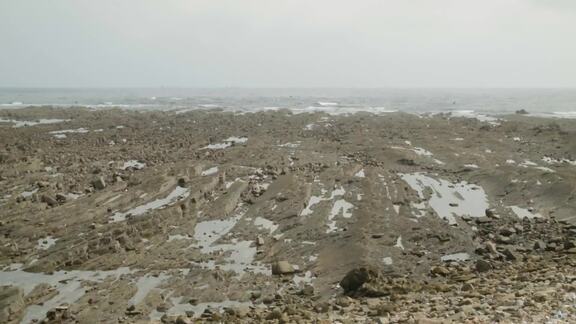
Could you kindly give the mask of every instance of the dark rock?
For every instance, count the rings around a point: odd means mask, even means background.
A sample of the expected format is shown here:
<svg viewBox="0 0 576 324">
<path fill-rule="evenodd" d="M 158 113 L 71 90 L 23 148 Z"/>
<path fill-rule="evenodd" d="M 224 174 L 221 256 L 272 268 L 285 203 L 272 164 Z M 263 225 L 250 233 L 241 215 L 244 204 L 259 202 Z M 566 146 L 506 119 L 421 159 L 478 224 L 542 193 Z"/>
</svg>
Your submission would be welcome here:
<svg viewBox="0 0 576 324">
<path fill-rule="evenodd" d="M 482 260 L 477 260 L 475 266 L 476 271 L 481 272 L 486 272 L 492 270 L 492 265 L 488 261 Z"/>
<path fill-rule="evenodd" d="M 534 243 L 533 248 L 535 250 L 542 251 L 546 250 L 546 246 L 547 247 L 545 242 L 541 240 L 538 240 Z"/>
<path fill-rule="evenodd" d="M 56 206 L 58 205 L 58 201 L 53 197 L 47 194 L 43 194 L 41 197 L 41 201 L 47 204 L 52 207 Z"/>
<path fill-rule="evenodd" d="M 345 292 L 351 292 L 356 291 L 361 288 L 364 284 L 368 282 L 372 279 L 377 277 L 378 275 L 376 271 L 365 267 L 354 269 L 348 272 L 345 276 L 340 282 L 340 286 L 343 288 Z"/>
<path fill-rule="evenodd" d="M 495 213 L 493 209 L 486 209 L 485 212 L 485 216 L 491 218 L 495 218 Z"/>
<path fill-rule="evenodd" d="M 509 248 L 507 248 L 502 251 L 502 253 L 508 261 L 516 261 L 521 259 L 521 256 L 516 252 Z"/>
<path fill-rule="evenodd" d="M 92 183 L 93 187 L 97 190 L 102 190 L 106 188 L 106 183 L 103 177 L 98 177 L 92 181 Z"/>
</svg>

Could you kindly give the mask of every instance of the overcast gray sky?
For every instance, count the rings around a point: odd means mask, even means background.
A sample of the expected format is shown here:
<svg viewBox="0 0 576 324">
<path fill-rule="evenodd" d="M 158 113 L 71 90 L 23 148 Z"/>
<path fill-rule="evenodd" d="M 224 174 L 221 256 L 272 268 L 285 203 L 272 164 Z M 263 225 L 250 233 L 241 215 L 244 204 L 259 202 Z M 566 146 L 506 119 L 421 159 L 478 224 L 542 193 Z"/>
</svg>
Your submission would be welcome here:
<svg viewBox="0 0 576 324">
<path fill-rule="evenodd" d="M 283 87 L 576 87 L 576 0 L 249 0 L 0 0 L 0 86 L 83 86 Z"/>
</svg>

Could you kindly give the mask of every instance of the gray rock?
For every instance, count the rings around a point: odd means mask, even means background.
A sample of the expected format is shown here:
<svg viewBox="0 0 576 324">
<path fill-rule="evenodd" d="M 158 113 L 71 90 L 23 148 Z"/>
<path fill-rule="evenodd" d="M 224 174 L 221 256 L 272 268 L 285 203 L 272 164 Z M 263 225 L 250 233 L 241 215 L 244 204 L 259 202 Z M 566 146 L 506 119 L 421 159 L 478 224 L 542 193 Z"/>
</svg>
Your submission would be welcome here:
<svg viewBox="0 0 576 324">
<path fill-rule="evenodd" d="M 277 275 L 290 274 L 295 272 L 294 268 L 293 267 L 289 262 L 285 261 L 276 261 L 272 266 L 272 274 Z"/>
<path fill-rule="evenodd" d="M 66 202 L 67 200 L 67 196 L 61 193 L 56 194 L 56 197 L 55 197 L 57 201 L 62 202 Z"/>
<path fill-rule="evenodd" d="M 546 250 L 546 243 L 541 240 L 538 240 L 534 243 L 533 248 L 535 250 L 542 251 Z"/>
<path fill-rule="evenodd" d="M 97 178 L 93 180 L 92 184 L 94 188 L 98 190 L 102 190 L 106 188 L 106 183 L 103 177 L 97 177 Z"/>
<path fill-rule="evenodd" d="M 58 201 L 53 197 L 47 194 L 43 194 L 41 197 L 41 201 L 47 204 L 52 207 L 56 206 L 58 205 Z"/>
<path fill-rule="evenodd" d="M 492 270 L 492 265 L 488 261 L 482 260 L 477 260 L 475 266 L 476 271 L 481 272 L 486 272 Z"/>
<path fill-rule="evenodd" d="M 502 253 L 508 261 L 516 261 L 521 259 L 521 255 L 509 248 L 507 248 L 502 251 Z"/>
<path fill-rule="evenodd" d="M 256 245 L 259 246 L 263 246 L 265 243 L 264 238 L 261 236 L 257 236 L 256 241 Z"/>
</svg>

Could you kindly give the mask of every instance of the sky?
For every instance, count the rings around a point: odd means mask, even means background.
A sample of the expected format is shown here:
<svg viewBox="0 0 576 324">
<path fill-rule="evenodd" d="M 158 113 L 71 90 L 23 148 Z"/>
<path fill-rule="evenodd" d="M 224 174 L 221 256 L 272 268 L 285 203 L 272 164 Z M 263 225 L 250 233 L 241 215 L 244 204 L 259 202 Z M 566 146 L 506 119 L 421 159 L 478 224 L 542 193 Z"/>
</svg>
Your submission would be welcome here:
<svg viewBox="0 0 576 324">
<path fill-rule="evenodd" d="M 374 87 L 576 87 L 576 0 L 237 0 L 0 0 L 0 87 Z"/>
</svg>

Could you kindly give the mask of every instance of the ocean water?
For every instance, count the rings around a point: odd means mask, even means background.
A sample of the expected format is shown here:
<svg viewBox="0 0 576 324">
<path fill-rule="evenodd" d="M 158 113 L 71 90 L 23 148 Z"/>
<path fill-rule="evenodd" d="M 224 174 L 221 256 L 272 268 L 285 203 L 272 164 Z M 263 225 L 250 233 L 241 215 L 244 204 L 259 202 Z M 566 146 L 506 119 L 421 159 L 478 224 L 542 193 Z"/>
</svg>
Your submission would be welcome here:
<svg viewBox="0 0 576 324">
<path fill-rule="evenodd" d="M 316 88 L 312 89 L 259 89 L 237 88 L 203 89 L 177 88 L 77 88 L 73 89 L 57 88 L 0 88 L 0 109 L 10 109 L 44 105 L 68 107 L 73 106 L 87 106 L 95 108 L 118 107 L 128 109 L 155 109 L 160 110 L 205 109 L 241 110 L 248 111 L 287 108 L 301 110 L 320 108 L 337 108 L 345 112 L 347 108 L 351 111 L 389 111 L 428 112 L 470 110 L 477 112 L 494 113 L 505 113 L 523 109 L 535 113 L 551 113 L 555 112 L 576 113 L 576 89 L 327 89 Z"/>
</svg>

